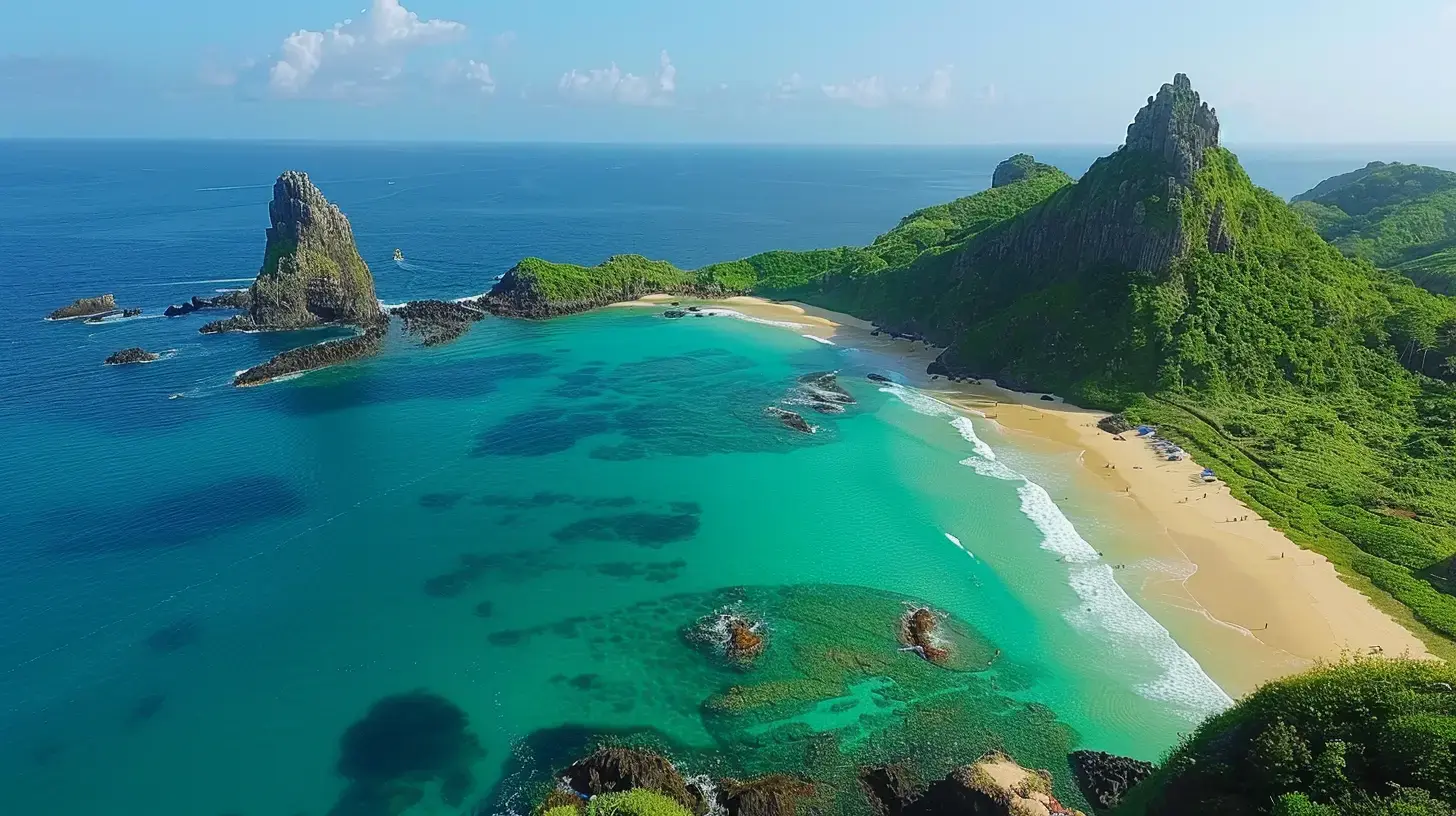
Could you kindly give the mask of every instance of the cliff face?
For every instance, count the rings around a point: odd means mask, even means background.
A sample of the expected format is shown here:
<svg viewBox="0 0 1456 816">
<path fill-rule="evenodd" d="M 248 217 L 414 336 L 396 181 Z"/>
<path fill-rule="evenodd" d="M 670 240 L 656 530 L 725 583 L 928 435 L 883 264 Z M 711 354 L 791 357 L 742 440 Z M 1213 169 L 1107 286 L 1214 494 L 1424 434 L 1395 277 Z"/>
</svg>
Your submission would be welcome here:
<svg viewBox="0 0 1456 816">
<path fill-rule="evenodd" d="M 287 171 L 275 183 L 263 266 L 251 289 L 251 318 L 260 328 L 287 329 L 327 323 L 373 325 L 382 319 L 370 271 L 358 252 L 347 217 L 318 190 L 303 172 Z"/>
<path fill-rule="evenodd" d="M 968 247 L 957 263 L 957 272 L 965 273 L 980 267 L 1011 267 L 1028 274 L 1079 274 L 1098 267 L 1111 266 L 1128 270 L 1162 270 L 1187 247 L 1181 221 L 1180 198 L 1202 165 L 1205 151 L 1218 145 L 1218 124 L 1215 112 L 1202 102 L 1185 75 L 1179 74 L 1141 109 L 1128 129 L 1126 143 L 1115 153 L 1096 162 L 1081 181 L 1050 199 L 1047 204 Z"/>
</svg>

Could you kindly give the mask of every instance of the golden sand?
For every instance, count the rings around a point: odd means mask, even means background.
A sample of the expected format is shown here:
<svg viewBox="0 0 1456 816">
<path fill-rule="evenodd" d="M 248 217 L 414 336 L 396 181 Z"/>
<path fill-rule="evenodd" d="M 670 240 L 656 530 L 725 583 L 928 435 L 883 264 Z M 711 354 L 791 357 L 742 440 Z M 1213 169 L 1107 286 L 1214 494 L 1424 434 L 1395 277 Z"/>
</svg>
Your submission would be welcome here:
<svg viewBox="0 0 1456 816">
<path fill-rule="evenodd" d="M 1110 514 L 1120 535 L 1113 540 L 1095 542 L 1109 563 L 1120 564 L 1151 560 L 1176 567 L 1167 573 L 1120 572 L 1141 584 L 1126 587 L 1228 693 L 1237 697 L 1263 682 L 1309 668 L 1316 660 L 1337 658 L 1349 652 L 1430 657 L 1421 641 L 1343 580 L 1324 556 L 1299 548 L 1217 483 L 1204 484 L 1200 465 L 1190 460 L 1169 462 L 1131 432 L 1119 440 L 1097 428 L 1101 413 L 986 384 L 953 383 L 923 374 L 940 350 L 926 344 L 873 335 L 870 323 L 808 305 L 737 296 L 713 303 L 755 317 L 799 324 L 795 329 L 846 346 L 898 356 L 910 384 L 954 407 L 986 417 L 1019 446 L 1075 458 L 1079 488 L 1095 497 L 1098 515 Z M 649 297 L 630 305 L 660 306 L 661 297 Z"/>
</svg>

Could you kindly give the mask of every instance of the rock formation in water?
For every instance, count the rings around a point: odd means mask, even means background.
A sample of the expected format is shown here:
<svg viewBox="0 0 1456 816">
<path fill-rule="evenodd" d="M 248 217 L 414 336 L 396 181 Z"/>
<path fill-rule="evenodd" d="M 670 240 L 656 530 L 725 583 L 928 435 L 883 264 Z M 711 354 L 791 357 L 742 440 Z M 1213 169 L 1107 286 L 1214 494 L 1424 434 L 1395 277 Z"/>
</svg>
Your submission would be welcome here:
<svg viewBox="0 0 1456 816">
<path fill-rule="evenodd" d="M 237 314 L 224 319 L 212 321 L 203 325 L 197 330 L 202 334 L 219 334 L 233 332 L 260 331 L 259 327 L 248 314 Z"/>
<path fill-rule="evenodd" d="M 811 434 L 815 432 L 813 427 L 798 413 L 773 406 L 769 406 L 764 410 L 771 416 L 777 417 L 786 427 L 799 432 Z"/>
<path fill-rule="evenodd" d="M 1154 766 L 1150 763 L 1096 751 L 1079 750 L 1071 753 L 1069 757 L 1078 785 L 1084 795 L 1093 806 L 1108 811 L 1115 809 L 1129 790 L 1152 774 Z"/>
<path fill-rule="evenodd" d="M 937 663 L 944 661 L 950 656 L 937 635 L 937 630 L 940 620 L 938 615 L 926 606 L 907 610 L 901 621 L 899 638 L 905 648 L 913 650 L 930 662 Z"/>
<path fill-rule="evenodd" d="M 106 358 L 104 362 L 107 365 L 120 365 L 152 362 L 159 359 L 159 355 L 145 350 L 139 347 L 132 347 L 115 352 Z"/>
<path fill-rule="evenodd" d="M 66 320 L 82 317 L 87 317 L 118 312 L 113 294 L 104 294 L 94 297 L 76 299 L 71 305 L 56 309 L 48 315 L 47 320 Z"/>
<path fill-rule="evenodd" d="M 230 309 L 249 310 L 251 306 L 251 291 L 246 289 L 223 293 L 211 298 L 192 296 L 189 301 L 178 304 L 168 305 L 163 314 L 168 317 L 182 316 L 197 311 L 207 309 Z"/>
<path fill-rule="evenodd" d="M 1005 754 L 993 751 L 972 764 L 954 770 L 944 779 L 932 783 L 922 792 L 896 768 L 869 769 L 860 778 L 874 812 L 883 816 L 1086 816 L 1082 812 L 1064 807 L 1051 792 L 1051 776 L 1045 771 L 1033 771 L 1022 767 Z"/>
<path fill-rule="evenodd" d="M 647 750 L 619 747 L 605 747 L 597 750 L 589 756 L 572 764 L 558 776 L 573 791 L 583 796 L 591 796 L 614 791 L 623 791 L 640 788 L 656 791 L 679 803 L 695 814 L 705 814 L 709 809 L 702 790 L 688 783 L 674 765 L 664 757 Z"/>
<path fill-rule="evenodd" d="M 785 774 L 770 774 L 746 780 L 727 778 L 720 781 L 717 799 L 719 806 L 727 816 L 795 816 L 800 813 L 800 803 L 815 796 L 815 786 L 810 782 Z"/>
<path fill-rule="evenodd" d="M 857 400 L 837 382 L 837 371 L 822 371 L 800 376 L 797 381 L 799 394 L 794 401 L 803 403 L 819 413 L 831 414 L 844 412 L 844 406 L 855 404 Z"/>
<path fill-rule="evenodd" d="M 258 326 L 268 329 L 293 329 L 331 323 L 368 326 L 383 319 L 369 269 L 358 252 L 349 222 L 337 206 L 330 203 L 304 173 L 287 170 L 276 181 L 269 209 L 271 226 L 267 229 L 264 264 L 251 289 L 250 315 Z"/>
<path fill-rule="evenodd" d="M 428 346 L 441 345 L 457 339 L 468 331 L 471 325 L 485 316 L 486 312 L 465 303 L 434 300 L 417 300 L 387 310 L 392 315 L 402 318 L 405 331 L 420 338 L 423 345 Z"/>
<path fill-rule="evenodd" d="M 266 362 L 237 374 L 234 379 L 234 385 L 241 386 L 259 385 L 289 375 L 318 369 L 371 356 L 377 353 L 382 347 L 387 328 L 386 324 L 376 324 L 368 327 L 354 337 L 328 341 L 282 352 Z"/>
</svg>

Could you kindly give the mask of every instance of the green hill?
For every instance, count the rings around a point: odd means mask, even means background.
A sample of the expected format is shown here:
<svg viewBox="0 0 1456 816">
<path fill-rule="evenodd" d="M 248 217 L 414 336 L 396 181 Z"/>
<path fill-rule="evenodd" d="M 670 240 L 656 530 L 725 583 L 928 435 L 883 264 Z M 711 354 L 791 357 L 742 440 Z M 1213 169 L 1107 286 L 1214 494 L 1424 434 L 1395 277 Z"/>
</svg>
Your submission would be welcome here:
<svg viewBox="0 0 1456 816">
<path fill-rule="evenodd" d="M 1425 288 L 1443 294 L 1456 294 L 1456 173 L 1419 165 L 1373 162 L 1360 170 L 1334 177 L 1291 200 L 1295 208 L 1326 239 L 1351 256 L 1371 261 L 1378 266 L 1398 270 Z"/>
<path fill-rule="evenodd" d="M 1348 257 L 1326 242 L 1290 204 L 1253 185 L 1233 154 L 1219 146 L 1217 117 L 1180 74 L 1139 112 L 1121 149 L 1099 160 L 1075 184 L 1062 172 L 1021 158 L 1022 177 L 965 199 L 913 213 L 868 247 L 770 253 L 653 279 L 675 292 L 748 292 L 807 301 L 925 337 L 946 349 L 931 370 L 957 377 L 992 378 L 1014 387 L 1058 393 L 1086 406 L 1126 412 L 1133 420 L 1155 423 L 1219 473 L 1234 493 L 1299 544 L 1325 554 L 1359 587 L 1443 654 L 1456 656 L 1456 300 L 1431 294 L 1361 258 Z M 527 261 L 490 295 L 533 299 L 570 282 L 575 303 L 602 300 L 605 290 L 583 297 L 581 286 L 621 292 L 620 276 Z M 1359 183 L 1374 191 L 1379 168 L 1350 183 L 1326 188 L 1329 201 L 1353 201 Z"/>
<path fill-rule="evenodd" d="M 1206 720 L 1149 779 L 1134 788 L 1117 813 L 1123 816 L 1450 816 L 1456 806 L 1456 729 L 1456 672 L 1448 665 L 1427 661 L 1365 660 L 1325 667 L 1266 685 L 1228 711 Z"/>
</svg>

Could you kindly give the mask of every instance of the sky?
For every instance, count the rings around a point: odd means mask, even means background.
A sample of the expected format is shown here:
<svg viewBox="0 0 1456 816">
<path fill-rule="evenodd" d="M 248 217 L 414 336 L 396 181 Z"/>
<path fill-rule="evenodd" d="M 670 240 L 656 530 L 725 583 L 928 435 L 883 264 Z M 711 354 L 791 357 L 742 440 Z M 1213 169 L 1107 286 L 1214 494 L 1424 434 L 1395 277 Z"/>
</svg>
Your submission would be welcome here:
<svg viewBox="0 0 1456 816">
<path fill-rule="evenodd" d="M 1248 144 L 1454 142 L 1456 130 L 1456 0 L 1202 0 L 1005 0 L 595 0 L 146 0 L 8 0 L 0 28 L 0 137 L 246 138 L 250 139 L 918 144 L 1117 144 L 1138 107 L 1176 72 L 1185 72 L 1219 114 L 1226 142 Z"/>
</svg>

